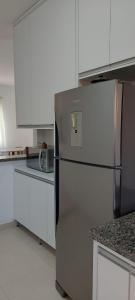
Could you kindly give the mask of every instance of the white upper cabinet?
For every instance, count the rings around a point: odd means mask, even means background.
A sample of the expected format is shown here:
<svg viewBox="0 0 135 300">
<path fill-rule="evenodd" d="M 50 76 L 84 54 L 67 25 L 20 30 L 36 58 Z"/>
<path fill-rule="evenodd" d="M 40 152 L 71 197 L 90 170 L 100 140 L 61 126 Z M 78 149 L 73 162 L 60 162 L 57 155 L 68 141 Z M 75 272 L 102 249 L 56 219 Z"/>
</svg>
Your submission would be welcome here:
<svg viewBox="0 0 135 300">
<path fill-rule="evenodd" d="M 110 49 L 110 63 L 112 63 L 135 57 L 135 1 L 133 0 L 111 0 L 111 28 Z"/>
<path fill-rule="evenodd" d="M 30 20 L 29 18 L 25 18 L 22 22 L 17 25 L 14 30 L 14 53 L 15 75 L 15 83 L 16 105 L 16 117 L 17 125 L 27 124 L 29 120 L 30 115 L 30 111 L 32 110 L 31 104 L 32 98 L 31 90 L 32 92 L 31 70 L 31 53 L 30 32 Z"/>
<path fill-rule="evenodd" d="M 42 121 L 42 124 L 54 123 L 54 97 L 55 93 L 75 87 L 75 1 L 69 0 L 68 1 L 64 0 L 48 0 L 30 15 L 31 21 L 31 43 L 32 51 L 31 55 L 32 59 L 32 81 L 33 85 L 32 94 L 33 104 L 35 107 L 33 116 L 35 123 L 38 123 L 39 117 Z"/>
<path fill-rule="evenodd" d="M 88 71 L 97 68 L 102 67 L 109 64 L 109 45 L 110 23 L 110 0 L 79 0 L 79 73 Z"/>
<path fill-rule="evenodd" d="M 47 0 L 24 19 L 15 28 L 15 78 L 16 92 L 17 114 L 17 125 L 49 125 L 54 123 L 54 97 L 55 93 L 68 89 L 74 88 L 76 85 L 76 49 L 75 41 L 76 37 L 75 33 L 76 25 L 76 11 L 75 0 Z"/>
</svg>

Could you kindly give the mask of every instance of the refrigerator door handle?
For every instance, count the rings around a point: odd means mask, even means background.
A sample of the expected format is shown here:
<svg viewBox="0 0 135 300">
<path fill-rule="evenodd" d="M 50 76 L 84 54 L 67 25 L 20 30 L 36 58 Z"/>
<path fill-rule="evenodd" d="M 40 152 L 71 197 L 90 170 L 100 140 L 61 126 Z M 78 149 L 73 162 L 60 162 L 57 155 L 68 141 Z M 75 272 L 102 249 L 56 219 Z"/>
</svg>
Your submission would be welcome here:
<svg viewBox="0 0 135 300">
<path fill-rule="evenodd" d="M 121 207 L 121 170 L 115 170 L 114 173 L 114 196 L 113 207 L 114 217 L 116 218 L 120 217 Z"/>
<path fill-rule="evenodd" d="M 55 120 L 55 157 L 59 157 L 59 135 L 58 126 Z"/>
<path fill-rule="evenodd" d="M 115 125 L 115 141 L 114 158 L 114 165 L 116 166 L 120 166 L 121 164 L 121 140 L 122 120 L 122 89 L 122 84 L 117 83 L 117 89 L 115 101 L 115 121 L 114 119 Z"/>
<path fill-rule="evenodd" d="M 57 123 L 55 121 L 55 210 L 56 216 L 55 214 L 56 228 L 58 223 L 59 217 L 59 135 Z"/>
<path fill-rule="evenodd" d="M 41 162 L 42 154 L 42 150 L 40 150 L 39 155 L 39 166 L 41 172 L 42 170 Z"/>
</svg>

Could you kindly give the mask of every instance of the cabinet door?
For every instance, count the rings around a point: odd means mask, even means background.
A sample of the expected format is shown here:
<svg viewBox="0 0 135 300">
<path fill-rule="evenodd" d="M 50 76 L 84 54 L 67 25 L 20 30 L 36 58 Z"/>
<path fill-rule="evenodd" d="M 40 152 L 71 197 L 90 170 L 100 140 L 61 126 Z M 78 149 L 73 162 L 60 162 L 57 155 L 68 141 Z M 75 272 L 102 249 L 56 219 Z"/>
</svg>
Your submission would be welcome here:
<svg viewBox="0 0 135 300">
<path fill-rule="evenodd" d="M 48 242 L 48 190 L 47 188 L 48 184 L 44 182 L 31 178 L 30 181 L 30 226 L 31 231 L 35 234 L 40 238 L 46 242 Z"/>
<path fill-rule="evenodd" d="M 30 117 L 32 113 L 32 104 L 31 106 L 32 95 L 31 68 L 31 52 L 30 31 L 30 20 L 27 16 L 25 19 L 14 28 L 14 53 L 15 75 L 15 86 L 16 108 L 16 115 L 17 125 L 24 125 L 30 122 L 31 122 Z"/>
<path fill-rule="evenodd" d="M 13 221 L 13 167 L 12 162 L 4 163 L 6 162 L 1 162 L 0 167 L 0 224 L 5 224 Z"/>
<path fill-rule="evenodd" d="M 129 272 L 125 270 L 111 261 L 99 254 L 98 257 L 98 273 L 97 296 L 97 300 L 124 300 L 128 300 L 129 288 Z"/>
<path fill-rule="evenodd" d="M 48 244 L 54 248 L 56 247 L 55 240 L 55 223 L 56 225 L 55 216 L 55 207 L 54 190 L 54 186 L 48 184 L 47 191 L 48 189 Z"/>
<path fill-rule="evenodd" d="M 135 300 L 135 275 L 131 275 L 130 280 L 130 300 Z"/>
<path fill-rule="evenodd" d="M 33 123 L 40 124 L 54 124 L 54 97 L 55 93 L 75 87 L 75 16 L 75 0 L 48 0 L 30 15 L 31 23 L 31 40 L 32 72 L 32 99 L 33 103 L 32 112 Z"/>
<path fill-rule="evenodd" d="M 46 1 L 20 22 L 15 28 L 15 74 L 16 96 L 17 124 L 20 125 L 46 125 L 54 123 L 54 97 L 55 93 L 76 87 L 76 62 L 75 57 L 76 53 L 75 40 L 76 36 L 75 35 L 76 22 L 75 17 L 76 13 L 75 8 L 75 0 L 50 0 Z"/>
<path fill-rule="evenodd" d="M 110 62 L 112 63 L 130 58 L 135 57 L 135 37 L 134 39 L 135 33 L 135 1 L 133 0 L 111 0 L 111 30 L 110 51 Z"/>
<path fill-rule="evenodd" d="M 110 21 L 110 0 L 79 0 L 79 73 L 94 69 L 100 67 L 104 66 L 109 64 L 109 43 Z"/>
<path fill-rule="evenodd" d="M 30 229 L 29 214 L 30 207 L 29 198 L 29 177 L 26 176 L 15 172 L 14 177 L 14 216 L 15 220 L 16 220 L 29 229 Z"/>
</svg>

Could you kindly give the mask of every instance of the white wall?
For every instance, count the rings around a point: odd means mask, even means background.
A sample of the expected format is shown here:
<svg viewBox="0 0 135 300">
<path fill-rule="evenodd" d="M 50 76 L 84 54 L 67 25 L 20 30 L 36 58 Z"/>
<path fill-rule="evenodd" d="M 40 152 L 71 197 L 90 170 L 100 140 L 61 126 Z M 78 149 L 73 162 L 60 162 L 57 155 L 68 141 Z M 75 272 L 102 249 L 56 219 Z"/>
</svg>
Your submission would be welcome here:
<svg viewBox="0 0 135 300">
<path fill-rule="evenodd" d="M 6 137 L 6 146 L 7 148 L 12 147 L 31 146 L 33 145 L 33 130 L 31 129 L 20 129 L 16 128 L 16 121 L 15 102 L 15 97 L 14 86 L 5 86 L 0 85 L 0 97 L 4 98 L 2 99 L 4 114 L 5 123 Z"/>
<path fill-rule="evenodd" d="M 13 53 L 13 40 L 10 36 L 9 38 L 5 37 L 6 38 L 2 37 L 4 38 L 0 38 L 0 85 L 14 85 L 14 70 Z"/>
</svg>

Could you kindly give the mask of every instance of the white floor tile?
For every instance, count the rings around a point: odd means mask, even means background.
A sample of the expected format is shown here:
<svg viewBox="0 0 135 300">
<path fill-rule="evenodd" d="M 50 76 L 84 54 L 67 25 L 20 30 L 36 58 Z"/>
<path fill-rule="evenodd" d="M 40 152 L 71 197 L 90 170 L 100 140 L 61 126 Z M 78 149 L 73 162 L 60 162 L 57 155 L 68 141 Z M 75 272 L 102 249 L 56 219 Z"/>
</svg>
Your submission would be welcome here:
<svg viewBox="0 0 135 300">
<path fill-rule="evenodd" d="M 4 289 L 9 299 L 14 300 L 42 300 L 61 300 L 60 296 L 57 292 L 55 288 L 54 274 L 50 273 L 50 270 L 42 271 L 37 270 L 37 272 L 33 274 L 32 273 L 25 276 L 20 277 L 19 279 L 13 282 L 13 281 L 5 285 Z"/>
<path fill-rule="evenodd" d="M 0 300 L 8 300 L 10 299 L 6 297 L 6 296 L 0 288 Z"/>
<path fill-rule="evenodd" d="M 38 240 L 34 238 L 31 234 L 22 229 L 11 226 L 13 227 L 6 228 L 0 231 L 0 300 L 60 300 L 62 299 L 55 289 L 55 255 L 53 250 L 48 247 L 39 245 Z"/>
</svg>

